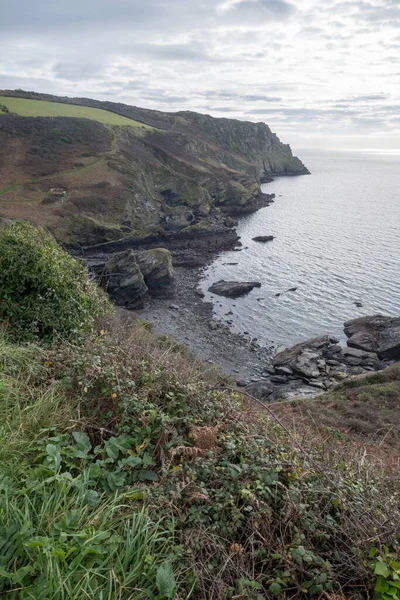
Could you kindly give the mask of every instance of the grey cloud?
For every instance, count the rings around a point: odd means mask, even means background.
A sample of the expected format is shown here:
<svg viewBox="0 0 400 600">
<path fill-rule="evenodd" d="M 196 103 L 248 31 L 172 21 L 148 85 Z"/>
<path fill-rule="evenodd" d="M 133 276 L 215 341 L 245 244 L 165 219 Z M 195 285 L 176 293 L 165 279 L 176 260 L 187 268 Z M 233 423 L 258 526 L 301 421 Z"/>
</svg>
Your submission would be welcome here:
<svg viewBox="0 0 400 600">
<path fill-rule="evenodd" d="M 133 55 L 145 56 L 155 58 L 161 60 L 167 60 L 178 61 L 182 60 L 189 61 L 214 61 L 215 57 L 210 56 L 207 51 L 202 45 L 197 43 L 187 44 L 163 44 L 150 43 L 146 44 L 137 44 L 127 45 L 126 49 Z"/>
<path fill-rule="evenodd" d="M 396 50 L 400 39 L 395 27 L 400 9 L 400 0 L 307 0 L 306 5 L 300 0 L 238 0 L 230 8 L 220 9 L 225 0 L 70 0 L 63 2 L 52 0 L 1 0 L 0 38 L 0 87 L 21 88 L 66 95 L 96 97 L 167 110 L 182 108 L 242 118 L 273 120 L 275 128 L 307 137 L 310 131 L 344 135 L 369 131 L 379 123 L 393 124 L 392 131 L 399 113 L 398 68 Z"/>
<path fill-rule="evenodd" d="M 170 95 L 167 94 L 162 91 L 153 91 L 149 93 L 148 92 L 143 94 L 143 98 L 150 100 L 154 102 L 171 103 L 183 103 L 187 101 L 186 97 Z"/>
<path fill-rule="evenodd" d="M 339 102 L 354 103 L 365 102 L 372 102 L 385 100 L 389 97 L 385 94 L 381 93 L 382 94 L 363 95 L 350 98 L 347 98 L 336 101 Z"/>
<path fill-rule="evenodd" d="M 242 0 L 242 1 L 233 5 L 228 13 L 228 20 L 236 20 L 259 23 L 260 19 L 274 20 L 279 19 L 283 19 L 295 11 L 295 7 L 284 0 Z"/>
<path fill-rule="evenodd" d="M 276 97 L 263 95 L 239 94 L 235 92 L 225 91 L 227 92 L 206 91 L 203 95 L 208 98 L 221 99 L 226 99 L 246 101 L 253 102 L 259 101 L 270 102 L 278 102 L 283 99 L 280 97 Z"/>
<path fill-rule="evenodd" d="M 206 111 L 217 112 L 228 113 L 237 112 L 238 110 L 237 108 L 229 107 L 212 107 L 208 106 L 204 108 Z"/>
<path fill-rule="evenodd" d="M 100 64 L 81 64 L 74 62 L 67 62 L 63 63 L 56 63 L 53 68 L 54 76 L 58 79 L 64 79 L 72 81 L 79 81 L 83 79 L 88 79 L 100 76 L 104 71 L 104 66 Z"/>
<path fill-rule="evenodd" d="M 49 36 L 57 34 L 62 36 L 66 30 L 84 31 L 88 33 L 101 27 L 106 30 L 117 27 L 130 30 L 134 36 L 140 33 L 140 28 L 150 26 L 155 30 L 161 30 L 166 27 L 170 27 L 174 30 L 183 28 L 185 24 L 192 23 L 196 27 L 196 19 L 202 18 L 207 21 L 213 9 L 213 0 L 206 0 L 202 3 L 198 3 L 194 0 L 175 0 L 171 1 L 153 0 L 86 0 L 69 0 L 69 2 L 56 2 L 52 0 L 14 0 L 14 2 L 7 3 L 7 7 L 2 10 L 2 18 L 0 24 L 0 28 L 6 32 L 12 30 L 16 32 L 38 32 Z"/>
</svg>

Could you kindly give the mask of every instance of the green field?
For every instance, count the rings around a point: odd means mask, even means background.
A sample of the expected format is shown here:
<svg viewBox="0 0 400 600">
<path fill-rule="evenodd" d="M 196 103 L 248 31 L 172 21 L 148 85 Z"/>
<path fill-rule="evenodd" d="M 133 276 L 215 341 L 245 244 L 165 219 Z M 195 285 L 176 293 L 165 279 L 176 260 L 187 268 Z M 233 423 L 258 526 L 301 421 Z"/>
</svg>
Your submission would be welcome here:
<svg viewBox="0 0 400 600">
<path fill-rule="evenodd" d="M 21 116 L 30 117 L 60 117 L 83 118 L 94 120 L 106 125 L 127 126 L 136 128 L 141 127 L 149 130 L 154 128 L 149 126 L 117 114 L 105 110 L 81 106 L 53 102 L 10 97 L 6 96 L 0 96 L 0 105 L 6 106 L 10 112 Z"/>
</svg>

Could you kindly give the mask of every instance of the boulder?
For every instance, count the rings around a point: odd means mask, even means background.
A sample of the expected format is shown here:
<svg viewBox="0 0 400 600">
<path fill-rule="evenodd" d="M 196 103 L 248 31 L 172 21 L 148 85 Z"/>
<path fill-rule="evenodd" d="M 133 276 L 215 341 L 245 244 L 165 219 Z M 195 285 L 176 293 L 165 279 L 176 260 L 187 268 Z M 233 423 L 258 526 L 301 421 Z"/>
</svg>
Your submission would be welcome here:
<svg viewBox="0 0 400 600">
<path fill-rule="evenodd" d="M 135 254 L 131 249 L 126 251 L 116 254 L 105 264 L 103 278 L 104 286 L 110 296 L 117 305 L 132 309 L 143 308 L 147 303 L 149 299 L 148 289 L 141 271 L 137 262 Z"/>
<path fill-rule="evenodd" d="M 116 304 L 131 309 L 137 309 L 144 308 L 149 300 L 149 296 L 156 297 L 170 298 L 174 296 L 175 288 L 171 255 L 168 250 L 160 248 L 139 252 L 135 252 L 130 249 L 116 254 L 105 263 L 102 275 L 102 282 L 108 293 Z"/>
<path fill-rule="evenodd" d="M 260 282 L 236 282 L 221 280 L 211 285 L 208 289 L 209 292 L 222 296 L 235 298 L 246 294 L 250 292 L 253 288 L 258 288 L 262 286 Z"/>
<path fill-rule="evenodd" d="M 279 388 L 272 383 L 268 381 L 264 380 L 260 380 L 260 381 L 252 383 L 246 387 L 246 392 L 262 401 L 271 401 L 275 399 L 279 394 Z"/>
<path fill-rule="evenodd" d="M 342 352 L 345 357 L 348 356 L 364 359 L 375 359 L 377 358 L 377 354 L 372 352 L 368 352 L 357 348 L 347 347 L 349 348 L 344 348 Z"/>
<path fill-rule="evenodd" d="M 143 275 L 145 283 L 148 288 L 149 292 L 152 297 L 167 298 L 172 298 L 175 293 L 175 283 L 172 263 L 172 259 L 170 251 L 164 248 L 157 248 L 135 253 L 137 263 Z"/>
<path fill-rule="evenodd" d="M 322 351 L 330 346 L 330 340 L 328 336 L 322 336 L 310 339 L 291 348 L 286 349 L 278 353 L 273 360 L 273 364 L 275 368 L 284 367 L 288 367 L 294 372 L 300 374 L 302 377 L 315 379 L 320 376 L 319 362 L 321 358 Z"/>
<path fill-rule="evenodd" d="M 276 374 L 281 375 L 286 375 L 288 376 L 293 375 L 293 371 L 291 368 L 284 366 L 279 366 L 275 368 L 275 370 Z"/>
<path fill-rule="evenodd" d="M 251 239 L 254 241 L 257 242 L 265 243 L 273 240 L 274 238 L 274 236 L 270 235 L 265 235 L 263 236 L 257 236 Z"/>
<path fill-rule="evenodd" d="M 348 321 L 344 324 L 344 331 L 348 339 L 347 343 L 349 347 L 355 348 L 378 354 L 379 358 L 393 360 L 400 360 L 400 317 L 383 316 L 383 315 L 366 316 Z"/>
</svg>

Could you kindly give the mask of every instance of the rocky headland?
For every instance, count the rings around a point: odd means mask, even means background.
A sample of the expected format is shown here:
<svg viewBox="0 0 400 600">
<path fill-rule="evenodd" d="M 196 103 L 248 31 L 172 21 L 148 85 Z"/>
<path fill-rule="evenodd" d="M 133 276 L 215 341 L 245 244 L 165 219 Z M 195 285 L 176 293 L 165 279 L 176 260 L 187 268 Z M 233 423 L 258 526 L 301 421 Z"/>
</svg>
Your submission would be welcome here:
<svg viewBox="0 0 400 600">
<path fill-rule="evenodd" d="M 1 91 L 4 102 L 13 95 L 28 101 L 36 100 L 106 110 L 132 121 L 130 126 L 108 126 L 96 120 L 61 117 L 28 117 L 0 111 L 0 217 L 17 218 L 22 216 L 46 227 L 62 245 L 74 253 L 90 257 L 100 253 L 114 253 L 129 249 L 141 250 L 158 247 L 171 249 L 175 264 L 191 266 L 202 263 L 214 252 L 234 247 L 239 240 L 234 229 L 237 217 L 253 212 L 269 204 L 274 196 L 262 192 L 260 184 L 276 175 L 296 175 L 308 173 L 307 169 L 264 123 L 255 123 L 213 117 L 192 112 L 165 113 L 111 102 L 103 102 L 82 98 L 69 98 L 19 91 Z"/>
</svg>

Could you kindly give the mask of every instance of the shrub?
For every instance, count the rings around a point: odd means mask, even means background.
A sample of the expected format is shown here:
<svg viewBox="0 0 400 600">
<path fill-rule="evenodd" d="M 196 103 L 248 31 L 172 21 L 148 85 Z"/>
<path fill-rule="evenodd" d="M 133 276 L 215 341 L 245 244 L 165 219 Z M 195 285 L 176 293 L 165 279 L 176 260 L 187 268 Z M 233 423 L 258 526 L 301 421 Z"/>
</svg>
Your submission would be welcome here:
<svg viewBox="0 0 400 600">
<path fill-rule="evenodd" d="M 14 222 L 3 227 L 0 232 L 0 321 L 5 322 L 12 337 L 19 341 L 31 341 L 37 339 L 50 342 L 57 336 L 70 341 L 76 338 L 80 332 L 90 329 L 94 319 L 108 310 L 109 304 L 103 292 L 93 283 L 88 281 L 86 270 L 80 263 L 65 252 L 50 235 L 26 222 Z"/>
</svg>

